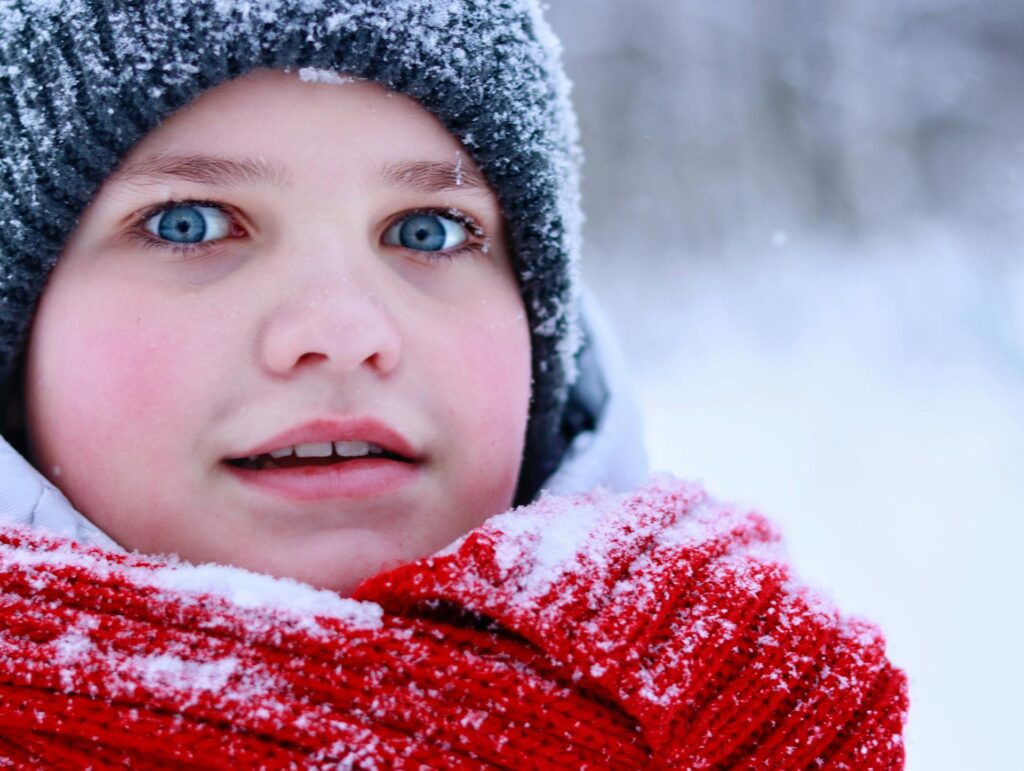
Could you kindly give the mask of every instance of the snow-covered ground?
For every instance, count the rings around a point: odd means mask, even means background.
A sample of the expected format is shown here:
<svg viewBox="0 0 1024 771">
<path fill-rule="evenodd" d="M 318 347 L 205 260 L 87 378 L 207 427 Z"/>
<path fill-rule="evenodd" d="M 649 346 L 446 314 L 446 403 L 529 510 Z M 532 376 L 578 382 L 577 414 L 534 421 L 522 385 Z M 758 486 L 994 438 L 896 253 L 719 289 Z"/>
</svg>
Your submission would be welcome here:
<svg viewBox="0 0 1024 771">
<path fill-rule="evenodd" d="M 621 332 L 643 406 L 652 466 L 702 480 L 716 496 L 754 505 L 783 526 L 794 564 L 804 578 L 830 594 L 844 609 L 876 619 L 887 633 L 891 658 L 910 673 L 912 705 L 907 733 L 908 768 L 918 771 L 1021 768 L 1015 739 L 1024 710 L 1024 607 L 1020 601 L 1024 507 L 1024 265 L 999 259 L 994 244 L 931 226 L 905 238 L 855 245 L 770 233 L 760 253 L 698 264 L 669 255 L 646 255 L 641 271 L 633 260 L 588 251 L 585 275 Z"/>
</svg>

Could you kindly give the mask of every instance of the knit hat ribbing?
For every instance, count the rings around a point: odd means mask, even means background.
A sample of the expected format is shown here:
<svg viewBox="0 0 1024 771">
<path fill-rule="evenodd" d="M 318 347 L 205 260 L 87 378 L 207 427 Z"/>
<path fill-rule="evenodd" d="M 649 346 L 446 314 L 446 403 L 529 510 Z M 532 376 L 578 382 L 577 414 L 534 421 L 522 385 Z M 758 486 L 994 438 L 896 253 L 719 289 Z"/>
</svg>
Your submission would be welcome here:
<svg viewBox="0 0 1024 771">
<path fill-rule="evenodd" d="M 528 500 L 559 461 L 561 416 L 575 371 L 577 282 L 575 272 L 580 229 L 577 128 L 560 62 L 560 48 L 534 0 L 253 0 L 149 0 L 140 3 L 109 0 L 10 0 L 0 3 L 0 383 L 8 382 L 48 275 L 83 210 L 126 153 L 152 128 L 205 90 L 257 68 L 331 70 L 374 81 L 417 100 L 459 138 L 496 191 L 508 225 L 510 246 L 531 329 L 533 387 L 524 461 L 517 501 Z"/>
</svg>

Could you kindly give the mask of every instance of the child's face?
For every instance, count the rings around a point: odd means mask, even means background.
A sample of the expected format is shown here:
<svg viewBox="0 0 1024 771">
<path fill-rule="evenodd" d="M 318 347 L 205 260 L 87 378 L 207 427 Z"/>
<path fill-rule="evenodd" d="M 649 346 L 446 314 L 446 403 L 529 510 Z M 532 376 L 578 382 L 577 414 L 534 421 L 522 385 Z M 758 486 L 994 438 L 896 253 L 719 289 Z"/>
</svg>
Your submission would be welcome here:
<svg viewBox="0 0 1024 771">
<path fill-rule="evenodd" d="M 122 545 L 145 552 L 172 552 L 194 561 L 216 561 L 287 576 L 346 592 L 382 567 L 429 554 L 511 504 L 520 463 L 530 397 L 529 327 L 507 252 L 499 204 L 456 139 L 415 102 L 367 82 L 336 84 L 302 82 L 296 74 L 262 71 L 212 89 L 145 137 L 104 185 L 67 244 L 42 298 L 30 337 L 26 385 L 29 428 L 36 463 L 84 513 Z M 343 460 L 290 457 L 249 469 L 236 459 L 294 447 L 319 454 L 332 441 L 346 441 L 333 452 L 366 452 L 365 441 L 398 453 Z"/>
</svg>

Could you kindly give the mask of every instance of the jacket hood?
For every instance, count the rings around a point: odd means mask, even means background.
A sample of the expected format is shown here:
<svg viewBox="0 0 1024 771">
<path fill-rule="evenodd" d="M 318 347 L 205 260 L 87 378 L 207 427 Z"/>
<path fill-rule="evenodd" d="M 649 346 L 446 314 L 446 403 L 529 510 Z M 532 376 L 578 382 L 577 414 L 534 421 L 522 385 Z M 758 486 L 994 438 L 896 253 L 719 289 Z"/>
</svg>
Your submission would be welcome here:
<svg viewBox="0 0 1024 771">
<path fill-rule="evenodd" d="M 629 491 L 642 484 L 648 477 L 648 461 L 643 441 L 641 412 L 621 347 L 606 315 L 591 292 L 584 290 L 581 300 L 580 324 L 583 341 L 577 363 L 578 377 L 570 391 L 565 413 L 563 435 L 570 438 L 559 465 L 541 486 L 553 494 L 583 493 L 600 486 L 613 491 Z"/>
</svg>

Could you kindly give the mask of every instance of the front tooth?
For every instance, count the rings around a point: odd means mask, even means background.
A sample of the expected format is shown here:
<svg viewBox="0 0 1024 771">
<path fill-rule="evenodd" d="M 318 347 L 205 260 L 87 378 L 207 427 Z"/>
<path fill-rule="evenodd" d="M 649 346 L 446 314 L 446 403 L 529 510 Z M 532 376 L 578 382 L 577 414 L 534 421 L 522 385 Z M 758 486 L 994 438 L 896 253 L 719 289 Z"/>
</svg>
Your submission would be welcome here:
<svg viewBox="0 0 1024 771">
<path fill-rule="evenodd" d="M 335 441 L 334 448 L 336 454 L 341 457 L 356 457 L 365 455 L 368 453 L 370 445 L 366 442 L 362 441 Z"/>
<path fill-rule="evenodd" d="M 371 454 L 379 454 L 383 452 L 383 447 L 370 443 L 368 445 L 368 452 Z"/>
<path fill-rule="evenodd" d="M 298 457 L 327 457 L 331 455 L 333 450 L 331 442 L 317 442 L 313 443 L 298 444 L 294 446 L 295 454 Z"/>
<path fill-rule="evenodd" d="M 277 458 L 286 457 L 292 455 L 294 451 L 293 447 L 289 446 L 289 447 L 282 448 L 269 453 L 272 458 Z"/>
</svg>

